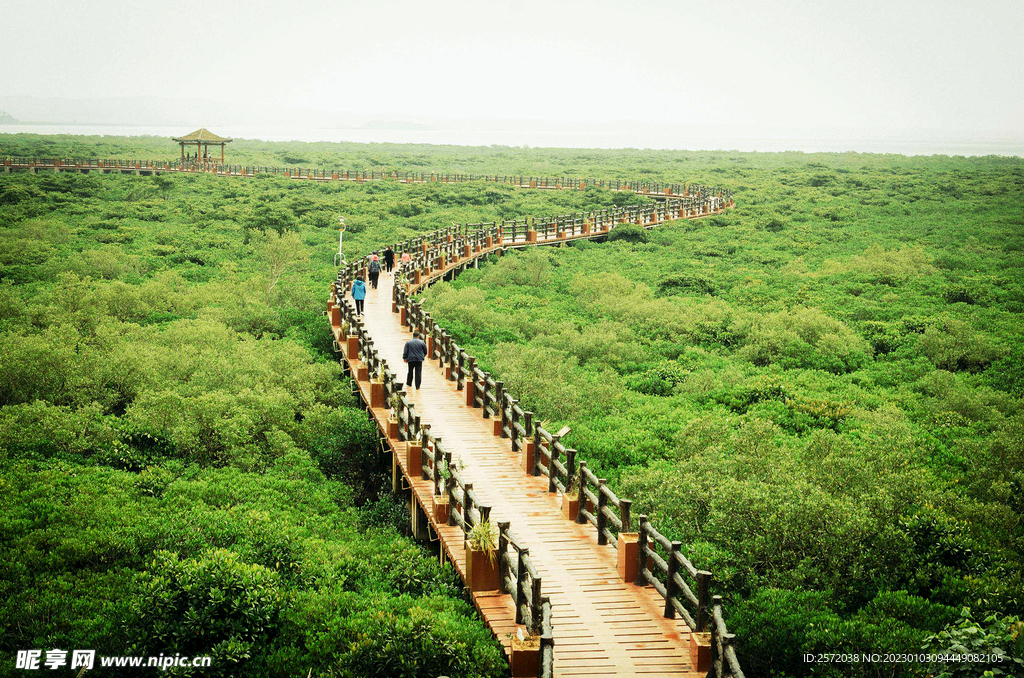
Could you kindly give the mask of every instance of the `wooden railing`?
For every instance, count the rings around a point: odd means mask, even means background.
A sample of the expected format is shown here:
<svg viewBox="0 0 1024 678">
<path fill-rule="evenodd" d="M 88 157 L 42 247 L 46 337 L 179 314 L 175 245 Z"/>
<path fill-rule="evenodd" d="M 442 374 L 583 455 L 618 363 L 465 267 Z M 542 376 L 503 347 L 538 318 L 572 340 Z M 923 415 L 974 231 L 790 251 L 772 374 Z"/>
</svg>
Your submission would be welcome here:
<svg viewBox="0 0 1024 678">
<path fill-rule="evenodd" d="M 724 620 L 722 597 L 711 593 L 712 573 L 697 569 L 681 552 L 681 542 L 668 540 L 641 514 L 634 534 L 630 499 L 622 499 L 578 457 L 577 450 L 565 446 L 558 436 L 537 423 L 535 413 L 522 407 L 519 400 L 509 393 L 502 382 L 478 367 L 476 358 L 455 343 L 449 332 L 432 319 L 413 295 L 425 286 L 498 249 L 526 243 L 557 242 L 562 238 L 551 227 L 585 236 L 606 235 L 612 224 L 637 223 L 649 228 L 663 218 L 709 213 L 708 204 L 723 208 L 723 201 L 707 199 L 696 214 L 688 213 L 692 205 L 664 203 L 660 211 L 645 205 L 603 210 L 602 220 L 591 220 L 596 213 L 583 213 L 538 220 L 548 226 L 547 237 L 519 237 L 527 223 L 532 231 L 538 221 L 495 222 L 447 227 L 393 246 L 394 251 L 415 253 L 411 262 L 398 268 L 398 275 L 405 283 L 394 286 L 393 311 L 404 314 L 404 323 L 427 339 L 430 360 L 438 360 L 457 390 L 466 392 L 466 405 L 480 409 L 482 417 L 496 421 L 495 433 L 510 440 L 514 452 L 532 446 L 533 457 L 530 474 L 548 477 L 548 492 L 568 494 L 577 486 L 579 503 L 573 520 L 594 526 L 598 543 L 618 548 L 618 535 L 635 534 L 639 544 L 636 585 L 650 585 L 665 599 L 664 617 L 681 617 L 694 632 L 709 634 L 712 652 L 710 675 L 716 678 L 743 678 L 731 635 Z M 348 285 L 359 275 L 365 276 L 365 261 L 354 262 L 343 269 L 338 278 Z M 517 556 L 516 572 L 531 571 L 518 568 L 520 550 L 512 537 L 505 537 L 508 545 L 499 549 L 508 567 L 514 550 Z M 517 582 L 517 606 L 532 589 Z M 582 231 L 583 225 L 608 224 L 608 229 Z M 697 187 L 697 195 L 706 195 Z"/>
<path fill-rule="evenodd" d="M 621 191 L 654 197 L 666 196 L 691 197 L 697 195 L 697 189 L 703 190 L 705 196 L 715 195 L 720 198 L 731 199 L 732 193 L 728 189 L 703 186 L 698 187 L 687 184 L 621 180 L 617 179 L 584 179 L 568 177 L 544 177 L 524 175 L 512 175 L 422 172 L 390 170 L 327 169 L 292 167 L 255 166 L 223 163 L 212 159 L 187 161 L 173 160 L 105 159 L 94 158 L 80 159 L 45 157 L 4 156 L 3 163 L 4 167 L 90 169 L 144 169 L 158 171 L 177 171 L 200 172 L 240 176 L 267 175 L 298 179 L 349 181 L 373 181 L 390 180 L 408 183 L 449 183 L 482 182 L 503 184 L 520 188 L 580 190 L 593 187 L 614 191 Z M 542 223 L 539 227 L 546 229 L 567 225 L 564 223 Z"/>
<path fill-rule="evenodd" d="M 384 400 L 398 424 L 398 438 L 403 441 L 418 442 L 420 447 L 419 468 L 408 468 L 409 475 L 419 473 L 422 480 L 432 481 L 434 497 L 446 496 L 448 500 L 448 525 L 461 527 L 465 538 L 476 525 L 490 521 L 491 506 L 482 503 L 471 482 L 466 481 L 453 462 L 453 453 L 442 444 L 442 439 L 431 433 L 429 424 L 422 422 L 413 404 L 408 399 L 397 376 L 380 356 L 360 317 L 356 313 L 353 305 L 346 298 L 346 277 L 341 273 L 332 288 L 332 301 L 340 310 L 341 334 L 344 341 L 350 341 L 350 357 L 359 360 L 365 367 L 367 377 L 383 384 Z M 551 602 L 542 592 L 542 580 L 529 558 L 528 549 L 521 547 L 513 533 L 509 521 L 498 522 L 498 548 L 496 556 L 499 568 L 499 578 L 503 592 L 513 596 L 516 604 L 516 624 L 523 624 L 531 635 L 540 638 L 540 678 L 551 678 L 553 674 L 553 652 L 554 640 L 551 622 Z M 335 340 L 333 349 L 340 353 L 341 347 Z"/>
<path fill-rule="evenodd" d="M 542 579 L 537 572 L 529 556 L 529 549 L 520 545 L 511 531 L 509 521 L 498 522 L 499 530 L 498 562 L 500 579 L 505 591 L 515 596 L 516 623 L 525 625 L 532 636 L 539 636 L 541 660 L 541 678 L 551 678 L 553 671 L 553 651 L 554 641 L 551 620 L 552 615 L 550 599 L 541 593 Z"/>
</svg>

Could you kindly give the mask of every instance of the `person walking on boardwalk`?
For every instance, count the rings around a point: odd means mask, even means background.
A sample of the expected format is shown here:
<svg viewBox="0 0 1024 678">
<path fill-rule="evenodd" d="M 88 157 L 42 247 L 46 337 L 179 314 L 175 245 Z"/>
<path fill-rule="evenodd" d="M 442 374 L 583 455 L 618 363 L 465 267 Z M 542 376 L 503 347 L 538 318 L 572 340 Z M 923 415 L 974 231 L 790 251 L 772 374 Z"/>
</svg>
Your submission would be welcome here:
<svg viewBox="0 0 1024 678">
<path fill-rule="evenodd" d="M 412 387 L 415 379 L 415 388 L 419 391 L 421 383 L 423 362 L 427 354 L 427 345 L 420 337 L 419 332 L 414 332 L 413 338 L 405 343 L 403 354 L 403 361 L 408 364 L 407 387 Z"/>
<path fill-rule="evenodd" d="M 383 252 L 383 257 L 385 266 L 385 270 L 389 273 L 392 273 L 394 267 L 395 257 L 394 252 L 390 246 Z"/>
<path fill-rule="evenodd" d="M 410 251 L 405 250 L 402 254 L 400 260 L 402 264 L 407 264 L 411 263 L 412 259 Z"/>
<path fill-rule="evenodd" d="M 371 285 L 373 289 L 378 289 L 378 282 L 381 269 L 381 263 L 379 257 L 374 253 L 373 257 L 371 257 L 368 268 Z"/>
<path fill-rule="evenodd" d="M 363 315 L 364 302 L 366 295 L 366 286 L 364 282 L 361 278 L 357 278 L 352 285 L 351 293 L 356 306 L 356 311 L 358 315 Z"/>
</svg>

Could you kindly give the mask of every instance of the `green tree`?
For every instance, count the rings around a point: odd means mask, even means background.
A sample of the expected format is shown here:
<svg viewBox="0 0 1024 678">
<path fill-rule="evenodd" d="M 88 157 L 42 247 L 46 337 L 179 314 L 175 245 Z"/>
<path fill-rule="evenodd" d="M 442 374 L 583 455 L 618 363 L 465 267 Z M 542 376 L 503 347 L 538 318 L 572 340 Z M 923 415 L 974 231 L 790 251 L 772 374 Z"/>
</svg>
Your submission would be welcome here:
<svg viewBox="0 0 1024 678">
<path fill-rule="evenodd" d="M 285 207 L 275 203 L 265 203 L 256 207 L 252 213 L 252 226 L 262 232 L 274 231 L 281 234 L 294 225 L 296 221 L 294 213 Z"/>
<path fill-rule="evenodd" d="M 309 258 L 307 250 L 300 239 L 298 234 L 294 232 L 287 232 L 280 234 L 273 231 L 268 231 L 255 237 L 253 243 L 254 252 L 259 262 L 264 277 L 264 287 L 267 304 L 271 303 L 274 290 L 284 277 L 290 273 L 302 269 L 308 262 Z"/>
</svg>

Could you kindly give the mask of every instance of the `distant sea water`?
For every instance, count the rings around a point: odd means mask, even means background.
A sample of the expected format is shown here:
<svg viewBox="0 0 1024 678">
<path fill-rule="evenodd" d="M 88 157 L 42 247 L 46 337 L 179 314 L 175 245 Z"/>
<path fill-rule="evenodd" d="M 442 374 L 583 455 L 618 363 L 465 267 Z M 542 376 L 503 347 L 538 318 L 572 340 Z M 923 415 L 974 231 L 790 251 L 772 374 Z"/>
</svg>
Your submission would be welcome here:
<svg viewBox="0 0 1024 678">
<path fill-rule="evenodd" d="M 920 134 L 898 137 L 894 134 L 833 136 L 818 134 L 755 135 L 689 134 L 655 128 L 649 130 L 639 127 L 618 131 L 596 130 L 464 130 L 436 129 L 302 128 L 231 126 L 217 126 L 216 132 L 224 136 L 271 141 L 340 142 L 489 146 L 574 148 L 737 151 L 781 152 L 785 151 L 820 152 L 854 152 L 913 155 L 983 156 L 987 155 L 1024 156 L 1024 138 L 972 138 L 952 139 L 938 134 Z M 0 133 L 97 135 L 123 137 L 143 136 L 174 137 L 193 131 L 180 127 L 55 124 L 0 124 Z"/>
</svg>

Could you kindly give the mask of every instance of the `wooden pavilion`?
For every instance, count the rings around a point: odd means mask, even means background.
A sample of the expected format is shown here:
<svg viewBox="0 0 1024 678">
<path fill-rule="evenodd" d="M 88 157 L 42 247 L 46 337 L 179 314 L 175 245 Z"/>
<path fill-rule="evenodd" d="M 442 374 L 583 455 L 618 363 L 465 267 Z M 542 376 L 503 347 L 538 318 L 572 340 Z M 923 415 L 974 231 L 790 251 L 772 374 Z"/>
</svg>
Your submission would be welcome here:
<svg viewBox="0 0 1024 678">
<path fill-rule="evenodd" d="M 181 137 L 172 139 L 180 144 L 181 148 L 181 160 L 183 164 L 186 162 L 186 154 L 185 149 L 186 145 L 196 144 L 196 152 L 194 162 L 208 163 L 215 159 L 209 156 L 209 146 L 221 146 L 221 152 L 220 163 L 225 161 L 224 149 L 226 144 L 232 141 L 232 139 L 221 137 L 211 132 L 204 128 L 200 128 L 192 133 Z"/>
</svg>

